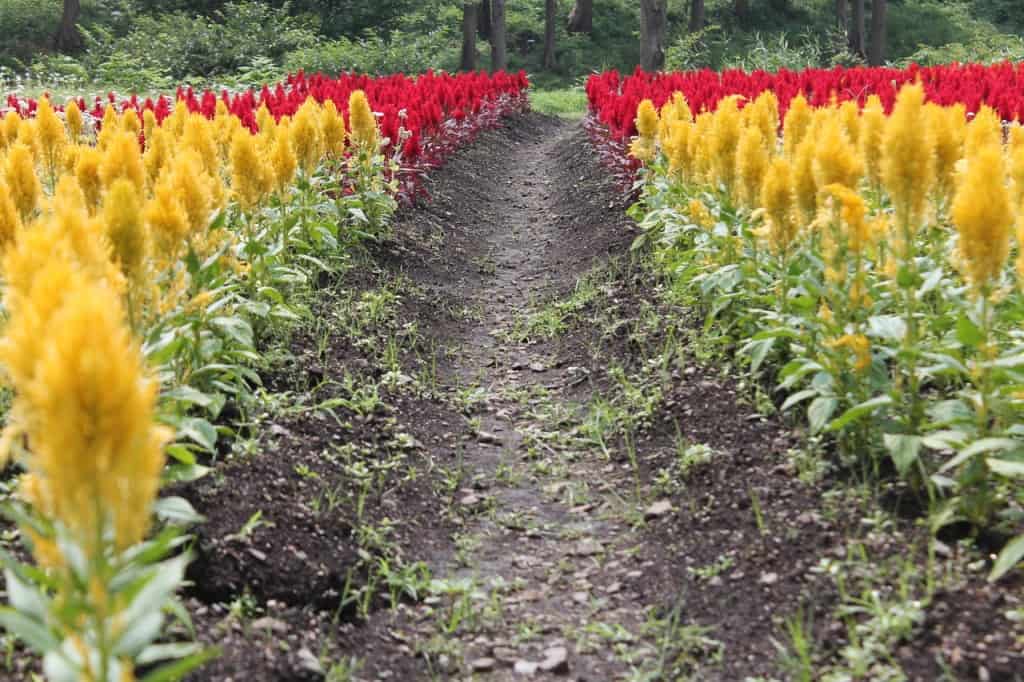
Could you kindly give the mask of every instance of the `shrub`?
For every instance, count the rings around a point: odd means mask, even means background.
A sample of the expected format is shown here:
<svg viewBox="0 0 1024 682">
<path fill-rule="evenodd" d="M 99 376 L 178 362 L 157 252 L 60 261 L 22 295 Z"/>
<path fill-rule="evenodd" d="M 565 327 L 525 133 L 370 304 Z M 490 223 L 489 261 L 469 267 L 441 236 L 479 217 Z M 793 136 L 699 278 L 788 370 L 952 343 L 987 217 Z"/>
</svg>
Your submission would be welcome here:
<svg viewBox="0 0 1024 682">
<path fill-rule="evenodd" d="M 311 73 L 320 72 L 331 75 L 351 71 L 371 74 L 406 73 L 419 73 L 428 69 L 443 70 L 454 70 L 458 64 L 458 53 L 455 45 L 443 31 L 435 31 L 417 36 L 411 36 L 395 31 L 388 40 L 372 32 L 359 39 L 342 38 L 295 50 L 285 57 L 284 67 L 287 72 L 302 70 Z"/>
</svg>

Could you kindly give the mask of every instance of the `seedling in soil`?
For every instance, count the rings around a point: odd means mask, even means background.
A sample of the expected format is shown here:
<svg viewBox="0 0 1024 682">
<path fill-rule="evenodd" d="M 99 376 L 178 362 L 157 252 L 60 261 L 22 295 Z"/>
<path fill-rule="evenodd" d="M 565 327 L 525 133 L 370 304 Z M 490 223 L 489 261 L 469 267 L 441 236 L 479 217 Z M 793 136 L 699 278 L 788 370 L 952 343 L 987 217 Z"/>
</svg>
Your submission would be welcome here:
<svg viewBox="0 0 1024 682">
<path fill-rule="evenodd" d="M 735 565 L 735 558 L 731 555 L 723 554 L 713 563 L 700 567 L 695 568 L 691 567 L 687 569 L 691 576 L 703 581 L 708 581 L 730 569 Z"/>
<path fill-rule="evenodd" d="M 755 522 L 759 532 L 763 536 L 767 535 L 767 530 L 759 498 L 756 491 L 753 487 L 749 487 L 748 492 L 751 502 L 751 508 L 755 518 Z"/>
<path fill-rule="evenodd" d="M 273 523 L 262 521 L 262 510 L 257 510 L 242 526 L 237 533 L 227 536 L 225 540 L 238 540 L 246 543 L 258 527 L 263 526 L 273 526 Z"/>
</svg>

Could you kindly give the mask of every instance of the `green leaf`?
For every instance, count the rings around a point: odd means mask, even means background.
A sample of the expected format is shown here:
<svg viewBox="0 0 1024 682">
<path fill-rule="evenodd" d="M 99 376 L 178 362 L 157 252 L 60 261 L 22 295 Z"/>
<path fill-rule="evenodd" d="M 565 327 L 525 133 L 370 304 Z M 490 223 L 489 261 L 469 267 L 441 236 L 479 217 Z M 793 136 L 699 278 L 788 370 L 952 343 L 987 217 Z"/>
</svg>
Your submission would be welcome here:
<svg viewBox="0 0 1024 682">
<path fill-rule="evenodd" d="M 37 621 L 11 608 L 0 608 L 0 626 L 16 636 L 37 653 L 44 654 L 58 648 L 61 644 L 48 629 Z"/>
<path fill-rule="evenodd" d="M 178 437 L 188 439 L 198 444 L 208 451 L 214 451 L 216 447 L 217 433 L 215 428 L 211 423 L 204 419 L 196 417 L 182 419 L 178 426 Z"/>
<path fill-rule="evenodd" d="M 168 399 L 173 400 L 203 407 L 209 406 L 213 401 L 213 397 L 189 386 L 179 386 L 163 394 Z"/>
<path fill-rule="evenodd" d="M 884 434 L 883 439 L 886 448 L 889 452 L 900 475 L 904 475 L 918 459 L 922 440 L 921 436 L 902 434 Z"/>
<path fill-rule="evenodd" d="M 835 431 L 840 430 L 852 422 L 872 413 L 879 408 L 891 405 L 894 402 L 891 396 L 885 395 L 873 398 L 863 402 L 848 409 L 839 417 L 831 422 L 828 427 L 828 431 Z"/>
<path fill-rule="evenodd" d="M 217 317 L 210 320 L 210 325 L 215 328 L 220 330 L 243 347 L 251 348 L 253 345 L 253 331 L 249 323 L 238 317 Z"/>
<path fill-rule="evenodd" d="M 819 396 L 813 400 L 808 408 L 808 415 L 809 425 L 812 433 L 817 433 L 821 431 L 838 406 L 839 402 L 837 398 L 831 397 Z"/>
<path fill-rule="evenodd" d="M 786 411 L 795 405 L 803 401 L 811 398 L 817 396 L 819 392 L 814 389 L 805 389 L 789 396 L 780 408 L 781 413 Z"/>
<path fill-rule="evenodd" d="M 975 323 L 966 316 L 962 316 L 957 320 L 956 327 L 956 337 L 959 342 L 965 346 L 972 348 L 976 348 L 981 344 L 984 339 L 982 332 Z"/>
<path fill-rule="evenodd" d="M 952 450 L 959 449 L 968 438 L 968 434 L 962 431 L 952 430 L 943 430 L 930 433 L 926 435 L 922 438 L 922 444 L 926 447 L 933 450 L 943 450 L 948 449 Z"/>
<path fill-rule="evenodd" d="M 180 497 L 173 496 L 160 498 L 153 504 L 153 511 L 159 518 L 167 522 L 182 525 L 201 523 L 204 519 L 203 515 L 198 514 L 188 501 Z"/>
<path fill-rule="evenodd" d="M 19 612 L 39 622 L 45 622 L 45 617 L 47 610 L 47 600 L 43 593 L 35 586 L 25 581 L 14 570 L 6 569 L 4 573 L 6 584 L 6 589 L 11 606 Z"/>
<path fill-rule="evenodd" d="M 160 634 L 164 619 L 161 608 L 157 607 L 156 609 L 145 613 L 139 618 L 129 623 L 124 635 L 116 643 L 114 649 L 116 655 L 132 659 L 140 652 L 147 648 Z"/>
<path fill-rule="evenodd" d="M 750 372 L 757 372 L 769 352 L 775 343 L 775 338 L 770 338 L 751 342 L 746 348 L 750 350 L 751 360 Z"/>
<path fill-rule="evenodd" d="M 879 338 L 900 342 L 905 338 L 907 331 L 907 325 L 903 318 L 895 315 L 885 315 L 868 318 L 868 335 Z"/>
<path fill-rule="evenodd" d="M 147 666 L 161 661 L 165 661 L 175 659 L 180 659 L 201 652 L 201 645 L 193 642 L 176 642 L 174 643 L 154 644 L 147 647 L 135 658 L 135 662 L 141 666 Z"/>
<path fill-rule="evenodd" d="M 991 471 L 1006 478 L 1024 478 L 1024 462 L 991 458 L 987 460 L 988 467 Z"/>
<path fill-rule="evenodd" d="M 185 568 L 192 557 L 187 553 L 183 553 L 154 567 L 152 574 L 131 601 L 123 612 L 124 624 L 126 631 L 125 637 L 145 617 L 152 613 L 161 613 L 166 601 L 171 597 L 183 581 Z"/>
<path fill-rule="evenodd" d="M 956 467 L 965 462 L 972 457 L 979 454 L 990 452 L 1011 450 L 1021 446 L 1021 441 L 1015 439 L 994 437 L 992 438 L 984 438 L 974 442 L 964 448 L 954 457 L 945 463 L 939 470 L 941 472 L 946 472 Z"/>
<path fill-rule="evenodd" d="M 184 678 L 187 673 L 198 668 L 204 664 L 220 655 L 220 650 L 216 648 L 211 648 L 160 668 L 148 674 L 139 682 L 176 682 Z"/>
<path fill-rule="evenodd" d="M 187 466 L 194 465 L 196 461 L 195 456 L 189 446 L 181 443 L 169 445 L 165 450 L 167 454 L 179 463 Z"/>
<path fill-rule="evenodd" d="M 988 577 L 989 582 L 994 582 L 1000 579 L 1017 565 L 1024 557 L 1024 535 L 1021 535 L 1008 542 L 998 556 Z"/>
<path fill-rule="evenodd" d="M 168 465 L 165 469 L 162 479 L 164 483 L 186 483 L 198 480 L 209 474 L 211 468 L 196 464 L 180 464 L 177 463 Z"/>
</svg>

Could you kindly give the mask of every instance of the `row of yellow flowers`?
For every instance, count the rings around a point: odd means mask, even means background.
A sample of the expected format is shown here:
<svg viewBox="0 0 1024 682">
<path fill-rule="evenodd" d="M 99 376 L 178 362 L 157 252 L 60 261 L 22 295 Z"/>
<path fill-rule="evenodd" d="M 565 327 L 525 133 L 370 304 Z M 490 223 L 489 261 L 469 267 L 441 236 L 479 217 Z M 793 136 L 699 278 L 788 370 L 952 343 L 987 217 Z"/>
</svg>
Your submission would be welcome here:
<svg viewBox="0 0 1024 682">
<path fill-rule="evenodd" d="M 986 106 L 969 122 L 961 105 L 946 107 L 926 102 L 920 85 L 905 85 L 890 116 L 886 115 L 877 96 L 869 97 L 862 111 L 854 101 L 814 110 L 801 95 L 791 101 L 779 133 L 778 102 L 769 90 L 740 109 L 739 96 L 725 98 L 714 112 L 693 113 L 679 93 L 658 112 L 648 99 L 641 103 L 636 121 L 640 135 L 630 147 L 633 157 L 650 162 L 659 150 L 667 157 L 670 171 L 686 183 L 722 187 L 741 206 L 764 209 L 766 221 L 765 239 L 775 251 L 785 253 L 802 228 L 814 225 L 824 201 L 831 196 L 840 199 L 855 222 L 846 224 L 857 245 L 867 247 L 874 237 L 896 230 L 896 242 L 912 236 L 898 231 L 931 223 L 950 211 L 959 233 L 963 275 L 980 291 L 990 285 L 1006 260 L 1015 219 L 1024 199 L 1024 127 L 1015 121 L 1009 128 L 1006 145 L 1001 120 Z M 878 215 L 873 225 L 863 225 L 867 210 L 853 207 L 867 193 L 884 191 L 893 211 Z"/>
<path fill-rule="evenodd" d="M 968 118 L 962 105 L 942 106 L 927 102 L 921 85 L 905 84 L 888 115 L 877 96 L 868 97 L 863 108 L 852 102 L 812 109 L 801 95 L 792 99 L 781 122 L 778 102 L 769 90 L 750 102 L 726 96 L 714 111 L 693 112 L 679 93 L 657 110 L 650 100 L 640 103 L 630 155 L 646 164 L 644 194 L 637 211 L 648 234 L 660 234 L 660 256 L 680 283 L 707 305 L 711 320 L 729 308 L 729 339 L 737 340 L 757 372 L 771 352 L 780 365 L 780 390 L 788 391 L 783 410 L 807 401 L 811 430 L 836 432 L 842 450 L 878 469 L 882 451 L 914 488 L 927 495 L 940 524 L 965 519 L 976 529 L 1002 523 L 1004 532 L 1020 536 L 1003 551 L 992 573 L 998 578 L 1024 556 L 1024 534 L 999 510 L 1024 506 L 1024 441 L 1020 439 L 1024 396 L 1019 390 L 1024 353 L 1018 328 L 1024 296 L 1024 126 L 1004 123 L 986 106 Z M 1017 249 L 1016 278 L 1010 255 Z"/>
<path fill-rule="evenodd" d="M 109 588 L 117 567 L 112 558 L 146 539 L 171 431 L 157 421 L 158 383 L 140 348 L 149 324 L 189 296 L 200 308 L 212 295 L 193 286 L 185 257 L 218 257 L 243 277 L 249 267 L 237 234 L 213 219 L 231 203 L 243 216 L 255 214 L 274 195 L 284 204 L 298 174 L 308 177 L 321 164 L 349 153 L 377 154 L 379 141 L 375 120 L 364 93 L 355 91 L 350 100 L 350 130 L 332 102 L 307 101 L 294 116 L 276 121 L 264 107 L 258 114 L 259 131 L 254 134 L 220 104 L 213 120 L 179 107 L 159 125 L 151 113 L 107 111 L 97 133 L 72 101 L 62 116 L 43 98 L 35 118 L 24 120 L 11 111 L 0 123 L 0 251 L 4 320 L 0 348 L 3 378 L 14 396 L 3 441 L 3 459 L 12 456 L 24 469 L 19 494 L 51 533 L 28 521 L 23 525 L 36 560 L 55 580 L 42 597 L 86 604 L 71 622 L 46 621 L 56 638 L 43 661 L 48 678 L 103 681 L 132 679 L 133 651 L 117 647 L 138 623 L 127 622 L 117 611 L 128 609 L 134 593 L 112 595 Z M 8 570 L 8 587 L 25 582 Z M 12 625 L 13 612 L 3 613 L 3 624 Z M 83 572 L 90 577 L 80 593 Z"/>
</svg>

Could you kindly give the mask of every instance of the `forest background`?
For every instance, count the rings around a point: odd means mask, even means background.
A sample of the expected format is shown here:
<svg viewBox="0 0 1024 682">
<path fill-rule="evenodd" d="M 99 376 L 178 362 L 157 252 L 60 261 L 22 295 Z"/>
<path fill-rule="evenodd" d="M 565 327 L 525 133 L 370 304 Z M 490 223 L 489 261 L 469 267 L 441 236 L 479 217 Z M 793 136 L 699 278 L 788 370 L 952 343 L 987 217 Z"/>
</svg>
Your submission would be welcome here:
<svg viewBox="0 0 1024 682">
<path fill-rule="evenodd" d="M 589 73 L 614 68 L 629 72 L 638 64 L 650 69 L 736 68 L 772 70 L 834 65 L 981 62 L 1024 59 L 1024 10 L 1018 0 L 476 0 L 43 0 L 0 0 L 0 92 L 111 90 L 146 93 L 164 92 L 180 84 L 237 87 L 262 85 L 299 69 L 335 74 L 342 71 L 382 73 L 505 68 L 527 70 L 537 90 L 553 91 L 537 98 L 543 108 L 583 110 L 582 82 Z"/>
</svg>

